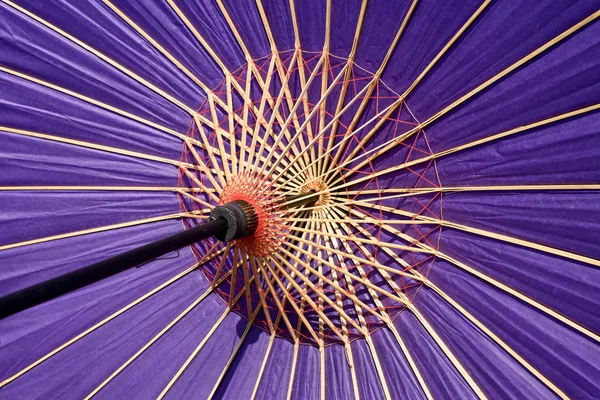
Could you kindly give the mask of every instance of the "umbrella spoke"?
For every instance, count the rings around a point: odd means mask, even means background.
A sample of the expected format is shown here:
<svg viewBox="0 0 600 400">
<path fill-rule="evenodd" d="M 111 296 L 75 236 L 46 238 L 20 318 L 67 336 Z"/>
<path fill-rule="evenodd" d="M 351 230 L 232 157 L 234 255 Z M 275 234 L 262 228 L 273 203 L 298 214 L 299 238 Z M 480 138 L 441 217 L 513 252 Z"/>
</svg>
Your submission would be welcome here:
<svg viewBox="0 0 600 400">
<path fill-rule="evenodd" d="M 515 359 L 518 363 L 558 396 L 563 399 L 568 399 L 568 397 L 552 382 L 542 374 L 513 349 L 495 334 L 484 324 L 476 318 L 452 298 L 430 281 L 426 279 L 425 284 L 429 287 L 462 315 L 466 318 L 489 338 L 499 346 L 508 354 Z"/>
<path fill-rule="evenodd" d="M 5 126 L 0 126 L 0 131 L 11 133 L 17 135 L 47 140 L 71 145 L 105 152 L 109 153 L 122 155 L 164 163 L 178 166 L 182 164 L 179 160 L 175 160 L 163 157 L 151 155 L 143 153 L 110 146 L 102 145 L 84 141 L 62 137 L 54 135 L 31 131 L 13 128 Z M 195 168 L 194 164 L 184 163 L 183 165 L 189 168 Z"/>
<path fill-rule="evenodd" d="M 415 128 L 396 138 L 390 140 L 370 150 L 373 154 L 369 156 L 355 167 L 343 175 L 345 179 L 354 172 L 388 151 L 394 148 L 401 143 L 407 138 L 415 134 L 441 117 L 484 90 L 538 56 L 553 47 L 600 17 L 600 11 L 597 11 L 538 48 L 473 89 L 454 102 L 427 119 Z M 354 158 L 349 158 L 345 163 L 347 164 L 367 155 L 367 152 L 362 155 Z M 333 186 L 343 178 L 339 178 L 331 184 Z M 379 124 L 372 129 L 375 131 L 383 124 Z M 344 163 L 337 167 L 341 168 Z"/>
<path fill-rule="evenodd" d="M 416 7 L 418 0 L 413 0 L 407 12 L 404 17 L 400 26 L 395 35 L 393 40 L 388 49 L 385 56 L 373 78 L 367 85 L 368 90 L 347 129 L 347 132 L 353 132 L 356 125 L 359 121 L 368 103 L 371 99 L 371 96 L 381 78 L 382 75 L 410 19 Z M 338 161 L 344 150 L 346 142 L 342 141 L 336 152 L 336 153 L 332 160 L 332 164 L 335 165 Z M 335 136 L 335 129 L 332 128 L 332 133 L 330 139 L 330 144 Z M 354 150 L 349 157 L 353 158 Z M 328 146 L 329 150 L 332 146 Z M 323 174 L 325 171 L 321 171 Z"/>
<path fill-rule="evenodd" d="M 145 224 L 171 219 L 175 219 L 185 217 L 190 217 L 203 219 L 209 217 L 207 216 L 199 215 L 200 212 L 193 212 L 191 213 L 181 213 L 171 214 L 155 217 L 131 221 L 82 230 L 78 231 L 55 235 L 29 240 L 18 242 L 0 246 L 0 251 L 5 250 L 52 241 L 100 232 Z M 209 210 L 203 210 L 204 213 L 209 212 Z"/>
<path fill-rule="evenodd" d="M 368 329 L 362 311 L 355 302 L 354 304 L 358 317 L 366 332 L 365 336 L 365 340 L 368 346 L 376 368 L 377 373 L 383 389 L 386 399 L 391 399 L 385 376 L 383 373 L 377 352 L 374 346 L 370 333 L 368 333 Z M 379 311 L 389 319 L 389 315 L 387 315 L 383 306 L 379 300 L 378 296 L 375 293 L 375 296 L 369 291 Z M 347 276 L 344 276 L 347 283 L 352 294 L 356 293 L 351 281 Z M 331 232 L 332 228 L 329 223 L 326 228 Z M 362 271 L 361 275 L 363 279 L 368 280 Z M 341 262 L 342 269 L 347 269 L 344 263 Z M 332 265 L 333 263 L 330 252 L 329 261 Z M 356 265 L 358 270 L 363 270 L 360 266 Z M 327 238 L 331 241 L 336 239 Z"/>
<path fill-rule="evenodd" d="M 175 98 L 135 73 L 104 54 L 52 24 L 31 12 L 9 0 L 1 0 L 6 4 L 31 18 L 37 22 L 52 30 L 60 35 L 76 44 L 125 74 L 139 83 L 150 89 L 172 103 L 176 105 L 188 113 L 194 115 L 194 110 Z"/>
<path fill-rule="evenodd" d="M 201 261 L 195 264 L 191 267 L 187 269 L 138 298 L 87 329 L 26 367 L 0 383 L 0 388 L 3 387 L 50 358 L 66 348 L 104 325 L 152 296 L 168 286 L 182 278 L 223 252 L 225 250 L 214 251 L 217 245 L 216 243 L 206 254 Z"/>
<path fill-rule="evenodd" d="M 452 364 L 480 400 L 484 400 L 488 398 L 486 396 L 467 371 L 441 338 L 435 331 L 428 322 L 412 303 L 408 307 L 428 333 L 431 336 L 447 358 Z"/>
<path fill-rule="evenodd" d="M 518 291 L 461 262 L 438 250 L 435 255 L 451 263 L 461 269 L 495 287 L 517 298 L 527 304 L 550 316 L 564 324 L 592 339 L 600 343 L 600 336 L 572 320 Z M 401 235 L 401 232 L 383 224 L 382 228 L 394 234 Z M 418 242 L 417 246 L 431 249 L 428 245 Z"/>
<path fill-rule="evenodd" d="M 118 108 L 62 87 L 32 76 L 0 65 L 0 71 L 23 79 L 41 86 L 52 89 L 56 91 L 78 99 L 125 117 L 182 139 L 183 139 L 187 136 L 174 130 L 161 125 L 144 118 Z"/>
<path fill-rule="evenodd" d="M 533 129 L 567 119 L 595 111 L 600 109 L 600 103 L 589 106 L 551 117 L 540 121 L 525 125 L 480 139 L 433 154 L 414 160 L 406 162 L 369 174 L 365 175 L 358 179 L 346 182 L 342 185 L 335 188 L 339 189 L 354 185 L 383 175 L 401 170 L 435 159 L 467 149 L 473 148 L 477 146 L 508 137 Z"/>
<path fill-rule="evenodd" d="M 132 356 L 118 368 L 98 386 L 89 394 L 85 398 L 85 400 L 91 399 L 95 395 L 128 366 L 133 362 L 157 341 L 174 326 L 206 298 L 209 294 L 213 293 L 214 288 L 226 279 L 230 272 L 228 272 L 214 285 L 209 287 L 206 291 L 167 325 L 149 341 L 143 346 Z"/>
</svg>

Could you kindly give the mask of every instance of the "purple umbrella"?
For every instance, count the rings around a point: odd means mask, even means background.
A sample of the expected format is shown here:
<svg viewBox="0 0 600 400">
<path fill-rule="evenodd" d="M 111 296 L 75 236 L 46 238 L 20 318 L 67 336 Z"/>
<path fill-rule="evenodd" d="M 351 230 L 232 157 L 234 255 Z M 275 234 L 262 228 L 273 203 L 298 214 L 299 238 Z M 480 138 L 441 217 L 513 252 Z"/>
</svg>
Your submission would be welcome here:
<svg viewBox="0 0 600 400">
<path fill-rule="evenodd" d="M 98 0 L 64 1 L 0 0 L 0 292 L 0 301 L 83 268 L 163 238 L 221 220 L 214 212 L 235 203 L 246 208 L 245 233 L 236 237 L 214 236 L 0 319 L 0 398 L 218 398 L 369 399 L 600 398 L 600 69 L 600 13 L 597 1 L 284 0 L 186 1 Z"/>
</svg>

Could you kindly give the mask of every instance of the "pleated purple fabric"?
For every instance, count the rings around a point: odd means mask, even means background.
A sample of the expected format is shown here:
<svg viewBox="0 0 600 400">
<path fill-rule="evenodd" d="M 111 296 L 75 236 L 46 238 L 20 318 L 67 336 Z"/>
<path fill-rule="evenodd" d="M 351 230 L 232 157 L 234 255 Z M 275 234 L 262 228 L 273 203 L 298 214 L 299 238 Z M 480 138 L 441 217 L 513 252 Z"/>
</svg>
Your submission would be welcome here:
<svg viewBox="0 0 600 400">
<path fill-rule="evenodd" d="M 378 93 L 381 103 L 370 100 L 360 125 L 374 126 L 368 121 L 404 93 L 406 108 L 397 114 L 407 125 L 383 124 L 364 149 L 375 149 L 418 125 L 423 129 L 410 148 L 400 146 L 363 168 L 370 173 L 390 168 L 375 181 L 346 187 L 351 190 L 376 190 L 382 196 L 398 194 L 390 189 L 437 189 L 419 196 L 383 199 L 376 213 L 382 221 L 399 219 L 395 209 L 435 219 L 437 228 L 408 228 L 404 232 L 435 248 L 433 260 L 415 252 L 411 262 L 426 264 L 426 283 L 412 289 L 413 279 L 399 283 L 411 303 L 361 336 L 349 326 L 351 340 L 326 340 L 324 345 L 294 340 L 281 320 L 277 334 L 268 331 L 264 311 L 249 325 L 247 303 L 232 311 L 226 303 L 231 283 L 224 282 L 222 292 L 212 290 L 209 275 L 194 267 L 205 247 L 187 248 L 0 321 L 0 399 L 158 398 L 290 399 L 504 399 L 600 399 L 600 29 L 598 1 L 456 0 L 258 0 L 105 0 L 1 0 L 0 11 L 0 297 L 182 230 L 181 164 L 194 113 L 208 102 L 206 90 L 217 89 L 224 79 L 223 68 L 234 72 L 252 60 L 266 60 L 276 50 L 284 60 L 299 45 L 305 60 L 322 52 L 327 39 L 330 55 L 355 61 L 357 91 L 364 87 L 358 67 L 370 78 L 385 61 Z M 402 250 L 383 251 L 370 241 L 363 246 L 381 265 L 402 269 L 394 254 L 410 259 Z M 382 290 L 394 293 L 393 283 L 373 269 L 368 278 Z M 406 244 L 395 233 L 381 229 L 375 233 L 381 243 Z M 361 285 L 355 295 L 369 306 L 378 309 L 373 292 Z M 360 321 L 354 302 L 344 297 L 342 307 L 351 319 Z M 346 127 L 358 111 L 357 103 L 339 121 Z M 434 156 L 407 169 L 394 168 L 425 155 Z M 307 311 L 306 316 L 319 335 L 319 314 Z M 320 82 L 307 95 L 313 105 L 320 99 Z M 337 88 L 325 108 L 335 115 Z M 290 323 L 298 326 L 299 318 L 288 304 Z M 340 328 L 346 322 L 336 313 L 330 320 Z M 290 83 L 297 98 L 303 87 L 295 81 Z M 394 47 L 394 38 L 404 21 L 405 28 Z M 234 108 L 245 104 L 239 96 L 233 99 Z M 323 266 L 324 275 L 331 276 L 335 268 Z M 254 100 L 260 101 L 261 92 L 252 87 Z M 329 83 L 340 70 L 332 67 Z M 306 63 L 314 69 L 318 58 Z"/>
</svg>

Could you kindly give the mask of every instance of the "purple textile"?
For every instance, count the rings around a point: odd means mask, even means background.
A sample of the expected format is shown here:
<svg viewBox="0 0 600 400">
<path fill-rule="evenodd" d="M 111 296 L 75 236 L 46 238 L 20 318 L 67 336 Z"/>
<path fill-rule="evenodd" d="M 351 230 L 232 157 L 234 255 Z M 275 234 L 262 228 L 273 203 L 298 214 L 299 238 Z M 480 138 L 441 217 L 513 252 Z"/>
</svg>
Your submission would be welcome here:
<svg viewBox="0 0 600 400">
<path fill-rule="evenodd" d="M 223 68 L 234 72 L 248 61 L 219 4 L 225 8 L 252 60 L 262 59 L 273 52 L 256 1 L 173 0 L 211 49 L 205 48 L 167 1 L 117 0 L 110 2 L 156 42 L 148 41 L 105 3 L 97 0 L 13 0 L 0 6 L 0 297 L 185 229 L 179 217 L 137 225 L 138 220 L 178 214 L 183 210 L 177 192 L 184 141 L 193 121 L 191 113 L 205 105 L 207 94 L 188 72 L 212 90 L 224 82 Z M 430 218 L 430 225 L 391 225 L 406 237 L 379 227 L 368 231 L 383 243 L 409 247 L 412 238 L 423 237 L 446 258 L 392 248 L 390 255 L 353 226 L 348 229 L 366 244 L 348 244 L 357 254 L 366 248 L 374 261 L 398 270 L 405 269 L 398 260 L 417 263 L 433 284 L 484 325 L 569 398 L 600 399 L 600 111 L 592 110 L 492 141 L 477 143 L 494 135 L 600 103 L 600 23 L 597 19 L 427 125 L 422 132 L 364 167 L 355 177 L 392 167 L 376 180 L 350 184 L 341 191 L 379 190 L 380 195 L 396 195 L 390 188 L 421 189 L 509 186 L 513 189 L 436 192 L 388 199 L 352 209 L 384 220 L 401 219 L 394 209 Z M 188 248 L 0 321 L 0 399 L 85 398 L 159 333 L 161 337 L 96 393 L 96 398 L 157 398 L 222 315 L 228 313 L 167 393 L 166 398 L 216 398 L 261 399 L 316 399 L 353 399 L 357 390 L 361 399 L 403 398 L 426 399 L 426 394 L 389 326 L 364 312 L 373 325 L 372 346 L 350 325 L 352 365 L 340 340 L 322 348 L 301 344 L 297 353 L 283 321 L 276 327 L 283 332 L 271 339 L 265 324 L 252 326 L 243 341 L 249 305 L 242 299 L 233 313 L 219 294 L 212 292 L 169 330 L 160 332 L 211 286 L 201 270 L 188 271 L 198 260 Z M 411 130 L 599 9 L 598 1 L 494 0 L 417 85 L 410 86 L 483 2 L 479 0 L 420 0 L 383 72 L 377 100 L 370 100 L 353 134 L 360 141 L 376 123 L 370 120 L 410 88 L 404 104 L 366 144 L 367 152 Z M 425 286 L 417 290 L 417 280 L 393 275 L 391 284 L 382 273 L 365 264 L 368 280 L 383 290 L 394 293 L 394 285 L 407 286 L 406 294 L 488 399 L 554 399 L 557 394 L 438 293 Z M 411 309 L 392 312 L 394 325 L 434 399 L 472 399 L 476 394 Z M 370 0 L 356 50 L 350 98 L 362 89 L 379 67 L 413 1 Z M 299 43 L 311 72 L 325 41 L 326 1 L 295 1 Z M 330 54 L 346 59 L 351 53 L 361 1 L 331 0 Z M 288 58 L 296 44 L 289 1 L 261 0 L 277 51 Z M 12 244 L 124 223 L 132 226 L 9 248 Z M 7 384 L 1 383 L 98 323 L 98 327 Z M 28 12 L 79 40 L 120 65 L 114 66 L 30 16 Z M 510 293 L 511 289 L 582 327 L 579 331 Z M 104 324 L 107 317 L 176 276 L 175 281 Z M 356 296 L 373 310 L 378 307 L 374 294 L 356 281 Z M 586 189 L 522 189 L 524 185 L 597 185 Z M 324 110 L 334 115 L 341 89 L 334 88 Z M 360 319 L 353 302 L 344 297 L 341 308 L 353 320 Z M 360 100 L 341 117 L 342 134 L 357 112 Z M 485 232 L 504 235 L 532 244 L 526 246 L 490 238 Z M 438 220 L 483 230 L 483 235 L 434 223 Z M 321 97 L 320 78 L 307 95 L 313 105 Z M 306 320 L 318 326 L 320 316 L 307 308 Z M 302 89 L 297 78 L 289 84 L 296 97 Z M 232 108 L 241 109 L 245 99 L 235 94 Z M 112 187 L 108 190 L 49 188 L 54 187 Z M 360 269 L 346 260 L 347 271 L 360 276 Z M 329 82 L 341 71 L 341 64 L 331 67 Z M 301 322 L 287 303 L 293 327 Z M 255 101 L 263 92 L 255 85 L 250 88 Z M 160 46 L 181 64 L 177 65 L 156 48 Z M 340 255 L 330 255 L 335 266 L 345 262 Z M 244 285 L 242 269 L 236 275 L 238 289 Z M 57 86 L 51 89 L 18 73 Z M 355 199 L 365 201 L 378 194 L 359 194 Z M 336 313 L 330 320 L 339 327 L 343 319 Z M 109 148 L 77 146 L 72 140 Z M 219 264 L 211 263 L 204 271 L 215 273 Z M 553 253 L 553 249 L 572 253 L 572 258 Z M 333 268 L 321 265 L 324 274 L 331 277 Z M 345 165 L 345 172 L 358 165 L 360 160 Z M 534 250 L 536 244 L 547 246 L 551 251 Z M 379 295 L 386 306 L 394 301 Z M 399 165 L 428 158 L 408 167 Z M 229 293 L 229 281 L 219 289 Z M 228 117 L 218 108 L 217 119 Z M 212 59 L 213 50 L 224 64 Z M 262 309 L 256 319 L 267 319 Z M 575 260 L 580 255 L 593 262 Z"/>
</svg>

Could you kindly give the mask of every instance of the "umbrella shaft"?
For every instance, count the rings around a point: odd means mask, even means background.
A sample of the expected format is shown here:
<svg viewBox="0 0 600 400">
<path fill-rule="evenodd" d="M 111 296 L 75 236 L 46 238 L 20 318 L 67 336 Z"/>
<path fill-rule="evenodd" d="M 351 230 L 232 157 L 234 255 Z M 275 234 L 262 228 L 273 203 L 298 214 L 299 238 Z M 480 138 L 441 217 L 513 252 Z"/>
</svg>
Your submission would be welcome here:
<svg viewBox="0 0 600 400">
<path fill-rule="evenodd" d="M 159 257 L 220 233 L 227 229 L 227 221 L 223 219 L 217 219 L 200 224 L 195 227 L 123 253 L 80 269 L 59 276 L 13 293 L 4 297 L 0 298 L 0 319 L 4 318 L 24 310 L 104 279 L 131 268 L 141 265 Z"/>
<path fill-rule="evenodd" d="M 4 318 L 94 283 L 134 267 L 139 266 L 164 255 L 210 237 L 215 236 L 221 240 L 230 236 L 234 238 L 253 233 L 247 230 L 248 224 L 248 215 L 244 213 L 239 204 L 234 204 L 234 208 L 224 209 L 236 202 L 234 202 L 218 207 L 231 217 L 229 222 L 224 218 L 217 218 L 198 225 L 190 229 L 131 250 L 85 267 L 20 290 L 0 298 L 0 319 Z M 287 196 L 284 205 L 286 209 L 298 207 L 305 205 L 313 205 L 316 200 L 316 195 L 310 196 L 311 192 L 303 194 Z M 243 226 L 242 232 L 237 232 L 237 236 L 232 234 L 227 236 L 230 229 L 236 230 L 238 226 Z M 238 215 L 231 212 L 238 210 Z"/>
</svg>

